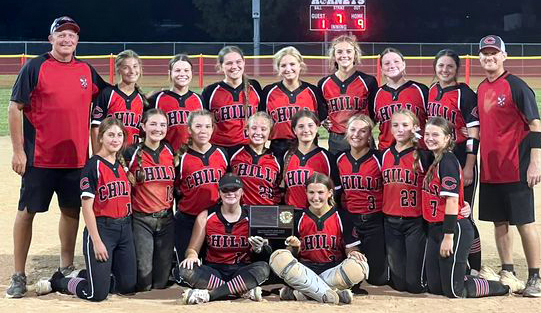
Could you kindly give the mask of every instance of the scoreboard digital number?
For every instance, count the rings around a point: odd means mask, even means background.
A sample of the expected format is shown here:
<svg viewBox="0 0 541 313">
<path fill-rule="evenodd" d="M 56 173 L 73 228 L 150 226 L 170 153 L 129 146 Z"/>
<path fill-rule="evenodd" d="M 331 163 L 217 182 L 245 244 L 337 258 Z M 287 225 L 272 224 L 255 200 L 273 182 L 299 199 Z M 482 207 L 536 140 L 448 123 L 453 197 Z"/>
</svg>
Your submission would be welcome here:
<svg viewBox="0 0 541 313">
<path fill-rule="evenodd" d="M 366 9 L 365 5 L 331 5 L 327 4 L 325 5 L 310 5 L 310 30 L 315 31 L 366 31 Z M 328 1 L 325 3 L 334 2 L 332 1 Z M 341 1 L 333 1 L 337 3 Z"/>
</svg>

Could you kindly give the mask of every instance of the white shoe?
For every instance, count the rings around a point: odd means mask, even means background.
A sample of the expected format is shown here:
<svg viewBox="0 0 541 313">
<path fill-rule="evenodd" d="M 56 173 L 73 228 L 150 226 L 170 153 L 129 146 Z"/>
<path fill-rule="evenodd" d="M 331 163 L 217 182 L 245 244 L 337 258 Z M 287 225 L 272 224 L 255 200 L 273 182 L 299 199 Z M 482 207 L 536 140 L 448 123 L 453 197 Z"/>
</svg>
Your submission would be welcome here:
<svg viewBox="0 0 541 313">
<path fill-rule="evenodd" d="M 279 292 L 279 296 L 280 300 L 296 300 L 296 298 L 293 292 L 294 290 L 288 286 L 285 286 L 281 288 Z"/>
<path fill-rule="evenodd" d="M 182 303 L 185 304 L 197 304 L 209 302 L 210 296 L 208 290 L 204 289 L 194 289 L 186 288 L 183 293 L 182 298 Z"/>
<path fill-rule="evenodd" d="M 325 303 L 339 304 L 340 300 L 340 298 L 338 294 L 333 290 L 329 288 L 327 292 L 325 294 L 322 299 L 322 302 Z"/>
<path fill-rule="evenodd" d="M 513 293 L 519 293 L 519 294 L 523 292 L 525 288 L 525 283 L 517 278 L 513 273 L 505 270 L 500 271 L 500 282 L 505 285 L 509 286 Z"/>
<path fill-rule="evenodd" d="M 263 300 L 261 287 L 258 286 L 248 291 L 242 295 L 241 296 L 242 298 L 249 299 L 253 301 L 257 301 L 258 302 Z"/>
<path fill-rule="evenodd" d="M 41 278 L 35 283 L 34 287 L 35 291 L 38 296 L 48 294 L 52 292 L 51 282 L 50 282 L 49 278 Z"/>
<path fill-rule="evenodd" d="M 293 294 L 296 301 L 307 301 L 308 299 L 308 297 L 307 297 L 301 292 L 297 290 L 293 290 Z"/>
<path fill-rule="evenodd" d="M 481 278 L 488 280 L 495 281 L 500 281 L 500 275 L 499 275 L 491 268 L 487 266 L 482 266 L 479 272 L 478 277 Z"/>
</svg>

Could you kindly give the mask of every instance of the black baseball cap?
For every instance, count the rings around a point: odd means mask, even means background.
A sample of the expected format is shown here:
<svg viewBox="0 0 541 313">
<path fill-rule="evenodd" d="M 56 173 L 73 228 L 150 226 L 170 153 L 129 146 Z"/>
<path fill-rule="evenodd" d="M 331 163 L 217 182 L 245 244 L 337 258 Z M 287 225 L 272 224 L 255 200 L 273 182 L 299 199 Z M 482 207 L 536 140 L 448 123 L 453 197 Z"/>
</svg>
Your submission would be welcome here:
<svg viewBox="0 0 541 313">
<path fill-rule="evenodd" d="M 220 190 L 224 189 L 243 188 L 243 183 L 241 179 L 236 175 L 231 173 L 229 173 L 225 175 L 219 180 L 219 188 Z"/>
<path fill-rule="evenodd" d="M 57 18 L 56 18 L 51 25 L 50 30 L 50 34 L 53 34 L 54 32 L 61 31 L 66 29 L 70 29 L 74 30 L 78 35 L 80 31 L 80 28 L 78 24 L 71 18 L 67 16 L 62 16 Z"/>
<path fill-rule="evenodd" d="M 489 35 L 482 38 L 479 45 L 479 53 L 482 49 L 490 47 L 497 49 L 502 52 L 506 52 L 505 48 L 505 44 L 501 38 L 501 37 L 494 35 Z"/>
</svg>

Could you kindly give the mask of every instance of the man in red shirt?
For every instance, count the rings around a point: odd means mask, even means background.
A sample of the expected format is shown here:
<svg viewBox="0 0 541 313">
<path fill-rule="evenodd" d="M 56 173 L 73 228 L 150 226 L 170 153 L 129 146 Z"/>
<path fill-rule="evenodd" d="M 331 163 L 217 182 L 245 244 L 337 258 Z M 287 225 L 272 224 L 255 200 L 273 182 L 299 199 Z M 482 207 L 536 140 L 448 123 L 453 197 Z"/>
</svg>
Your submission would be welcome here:
<svg viewBox="0 0 541 313">
<path fill-rule="evenodd" d="M 28 61 L 21 70 L 13 88 L 8 116 L 13 150 L 12 167 L 15 172 L 22 176 L 20 199 L 13 232 L 14 244 L 14 266 L 15 272 L 12 276 L 10 285 L 6 292 L 6 297 L 19 298 L 24 296 L 27 290 L 26 285 L 25 266 L 32 235 L 32 225 L 35 213 L 47 211 L 53 194 L 56 192 L 61 212 L 59 227 L 59 235 L 61 243 L 60 264 L 61 269 L 65 274 L 74 269 L 73 260 L 80 212 L 79 183 L 81 172 L 88 158 L 90 112 L 92 99 L 106 84 L 90 65 L 75 58 L 74 54 L 78 41 L 80 28 L 73 19 L 63 15 L 53 21 L 48 39 L 52 46 L 51 51 Z"/>
<path fill-rule="evenodd" d="M 504 62 L 507 56 L 504 43 L 499 36 L 490 35 L 481 39 L 479 53 L 481 66 L 485 72 L 486 78 L 478 87 L 478 104 L 481 139 L 481 175 L 479 211 L 479 219 L 494 222 L 496 243 L 502 264 L 501 281 L 515 291 L 522 292 L 525 297 L 541 297 L 541 280 L 539 276 L 540 258 L 540 245 L 539 236 L 535 226 L 535 217 L 533 187 L 541 181 L 541 123 L 534 93 L 523 80 L 505 71 Z M 516 225 L 521 237 L 529 272 L 526 286 L 514 276 L 512 238 L 509 225 Z"/>
</svg>

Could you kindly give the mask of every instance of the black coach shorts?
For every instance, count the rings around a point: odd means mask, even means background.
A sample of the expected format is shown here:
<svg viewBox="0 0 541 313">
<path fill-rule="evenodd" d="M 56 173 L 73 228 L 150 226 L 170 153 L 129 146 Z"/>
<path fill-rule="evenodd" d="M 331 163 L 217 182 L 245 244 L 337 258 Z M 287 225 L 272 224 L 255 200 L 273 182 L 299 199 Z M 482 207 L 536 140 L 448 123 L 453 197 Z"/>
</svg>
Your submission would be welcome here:
<svg viewBox="0 0 541 313">
<path fill-rule="evenodd" d="M 479 191 L 479 219 L 484 221 L 501 222 L 508 222 L 512 225 L 521 225 L 535 222 L 534 197 L 533 189 L 523 182 L 515 183 L 493 184 L 485 183 L 481 183 Z"/>
<path fill-rule="evenodd" d="M 18 208 L 22 212 L 26 207 L 29 213 L 44 212 L 48 210 L 53 194 L 56 192 L 60 208 L 78 208 L 81 206 L 80 193 L 80 183 L 81 169 L 63 169 L 45 168 L 27 167 L 22 179 L 20 191 L 20 198 Z"/>
</svg>

